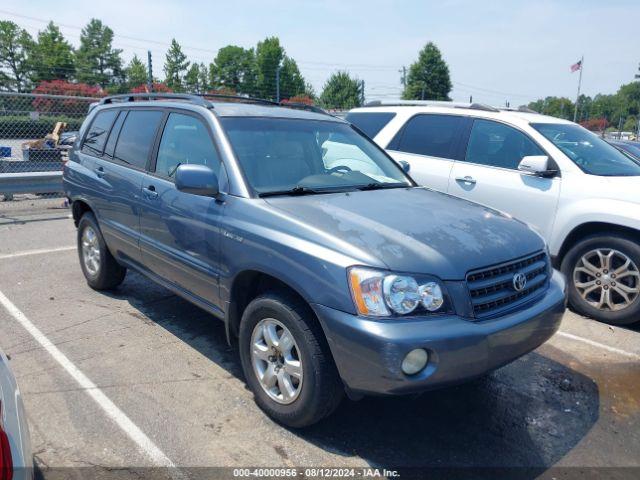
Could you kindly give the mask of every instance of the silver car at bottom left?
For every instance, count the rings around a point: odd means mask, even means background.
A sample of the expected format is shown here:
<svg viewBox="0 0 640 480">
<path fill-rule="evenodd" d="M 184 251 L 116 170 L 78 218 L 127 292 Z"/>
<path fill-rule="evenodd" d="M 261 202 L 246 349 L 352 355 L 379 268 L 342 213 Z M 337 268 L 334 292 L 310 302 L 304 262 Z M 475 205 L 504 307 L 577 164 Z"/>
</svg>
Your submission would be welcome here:
<svg viewBox="0 0 640 480">
<path fill-rule="evenodd" d="M 28 426 L 21 395 L 14 376 L 10 368 L 7 356 L 0 349 L 0 480 L 25 480 L 33 478 L 33 460 Z"/>
</svg>

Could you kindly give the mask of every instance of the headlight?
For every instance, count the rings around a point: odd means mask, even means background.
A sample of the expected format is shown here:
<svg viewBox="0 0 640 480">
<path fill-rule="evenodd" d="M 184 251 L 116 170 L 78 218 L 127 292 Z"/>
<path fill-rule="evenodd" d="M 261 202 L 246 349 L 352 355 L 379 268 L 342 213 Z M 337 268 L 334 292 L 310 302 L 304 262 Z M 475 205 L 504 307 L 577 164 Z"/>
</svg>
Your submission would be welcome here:
<svg viewBox="0 0 640 480">
<path fill-rule="evenodd" d="M 351 267 L 348 273 L 349 284 L 353 300 L 359 314 L 370 316 L 389 316 L 392 312 L 401 315 L 406 315 L 412 313 L 420 306 L 427 312 L 445 311 L 446 298 L 443 285 L 432 277 L 419 283 L 413 276 L 397 275 L 361 267 Z"/>
</svg>

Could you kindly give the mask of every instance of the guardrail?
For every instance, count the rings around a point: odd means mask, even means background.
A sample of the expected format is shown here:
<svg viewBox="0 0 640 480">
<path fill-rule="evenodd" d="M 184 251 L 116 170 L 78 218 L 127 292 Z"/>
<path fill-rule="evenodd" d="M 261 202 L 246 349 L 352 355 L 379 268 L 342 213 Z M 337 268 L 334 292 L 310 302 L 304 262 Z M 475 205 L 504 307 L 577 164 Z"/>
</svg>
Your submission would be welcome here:
<svg viewBox="0 0 640 480">
<path fill-rule="evenodd" d="M 31 193 L 40 194 L 51 194 L 63 192 L 62 181 L 62 171 L 54 171 L 52 172 L 31 172 L 9 173 L 0 173 L 0 193 L 6 197 L 10 197 L 15 194 Z"/>
</svg>

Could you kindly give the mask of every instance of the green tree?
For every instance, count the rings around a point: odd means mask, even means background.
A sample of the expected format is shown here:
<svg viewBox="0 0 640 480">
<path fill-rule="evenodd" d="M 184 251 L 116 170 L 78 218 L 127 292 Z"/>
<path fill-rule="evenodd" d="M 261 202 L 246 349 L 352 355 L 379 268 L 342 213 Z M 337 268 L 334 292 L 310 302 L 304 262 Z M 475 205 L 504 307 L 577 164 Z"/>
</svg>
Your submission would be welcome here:
<svg viewBox="0 0 640 480">
<path fill-rule="evenodd" d="M 147 83 L 148 79 L 148 73 L 147 68 L 137 55 L 134 56 L 126 67 L 124 72 L 125 74 L 126 83 L 129 89 L 134 88 Z"/>
<path fill-rule="evenodd" d="M 252 95 L 256 95 L 256 61 L 254 49 L 245 49 L 241 47 L 233 45 L 229 45 L 220 49 L 215 59 L 210 65 L 210 80 L 213 87 L 219 89 L 226 88 L 241 93 Z"/>
<path fill-rule="evenodd" d="M 362 97 L 361 82 L 356 78 L 352 78 L 347 71 L 339 71 L 332 74 L 325 84 L 322 92 L 320 96 L 320 102 L 323 107 L 330 109 L 351 109 L 362 105 Z"/>
<path fill-rule="evenodd" d="M 31 70 L 30 53 L 33 47 L 33 40 L 27 31 L 10 21 L 0 21 L 0 89 L 4 89 L 12 91 L 23 92 L 29 90 L 30 86 L 29 74 Z"/>
<path fill-rule="evenodd" d="M 114 35 L 113 30 L 97 19 L 91 19 L 80 35 L 80 46 L 76 53 L 76 60 L 77 80 L 91 85 L 100 85 L 103 89 L 110 85 L 121 84 L 124 79 L 124 73 L 122 69 L 121 49 L 114 49 L 112 45 Z"/>
<path fill-rule="evenodd" d="M 306 94 L 306 84 L 304 79 L 300 72 L 296 62 L 291 58 L 285 55 L 282 64 L 280 72 L 280 100 Z"/>
<path fill-rule="evenodd" d="M 452 86 L 449 73 L 449 69 L 442 56 L 440 51 L 434 43 L 430 42 L 419 52 L 418 60 L 410 66 L 406 81 L 406 86 L 402 94 L 403 99 L 412 100 L 418 99 L 431 100 L 450 100 L 449 96 Z"/>
<path fill-rule="evenodd" d="M 542 114 L 565 119 L 573 119 L 574 111 L 574 104 L 569 98 L 550 96 L 544 99 L 538 100 L 529 104 L 529 108 L 530 108 Z"/>
<path fill-rule="evenodd" d="M 209 71 L 204 63 L 200 63 L 199 68 L 199 75 L 198 73 L 199 80 L 199 84 L 202 92 L 206 92 L 210 89 L 211 83 L 209 77 Z"/>
<path fill-rule="evenodd" d="M 165 82 L 166 86 L 176 92 L 183 91 L 183 81 L 190 64 L 177 41 L 174 38 L 166 55 L 164 67 L 165 77 Z"/>
<path fill-rule="evenodd" d="M 184 80 L 184 86 L 186 91 L 190 93 L 201 93 L 199 78 L 200 71 L 197 63 L 192 63 L 188 69 L 185 75 Z"/>
<path fill-rule="evenodd" d="M 256 79 L 256 96 L 267 99 L 275 99 L 277 90 L 276 83 L 277 71 L 285 55 L 284 49 L 280 45 L 278 37 L 269 37 L 258 43 L 256 49 L 256 68 L 257 72 Z"/>
<path fill-rule="evenodd" d="M 38 33 L 37 41 L 32 48 L 32 81 L 35 83 L 45 80 L 69 80 L 75 78 L 75 60 L 73 48 L 65 39 L 57 26 L 51 21 L 44 30 Z"/>
</svg>

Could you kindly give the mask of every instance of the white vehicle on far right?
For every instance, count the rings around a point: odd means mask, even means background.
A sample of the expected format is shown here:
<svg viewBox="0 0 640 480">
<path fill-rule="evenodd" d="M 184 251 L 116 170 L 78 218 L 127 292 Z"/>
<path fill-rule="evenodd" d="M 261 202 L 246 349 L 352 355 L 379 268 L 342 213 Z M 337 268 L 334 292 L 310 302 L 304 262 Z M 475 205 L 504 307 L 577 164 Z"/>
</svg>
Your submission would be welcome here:
<svg viewBox="0 0 640 480">
<path fill-rule="evenodd" d="M 569 300 L 574 309 L 581 313 L 611 324 L 623 325 L 640 321 L 640 163 L 575 123 L 525 110 L 500 109 L 479 104 L 459 104 L 447 102 L 398 101 L 391 104 L 376 102 L 350 111 L 346 118 L 362 130 L 397 160 L 410 164 L 410 174 L 419 184 L 501 210 L 529 224 L 547 240 L 555 267 L 561 269 L 569 281 Z"/>
</svg>

